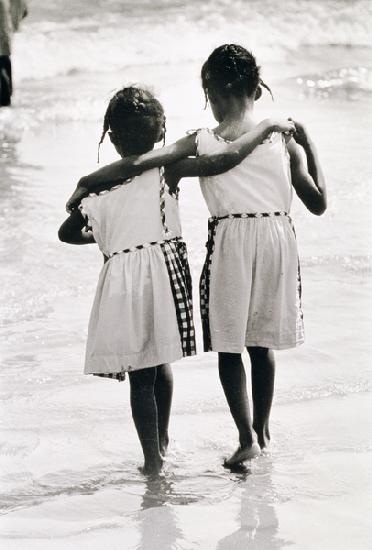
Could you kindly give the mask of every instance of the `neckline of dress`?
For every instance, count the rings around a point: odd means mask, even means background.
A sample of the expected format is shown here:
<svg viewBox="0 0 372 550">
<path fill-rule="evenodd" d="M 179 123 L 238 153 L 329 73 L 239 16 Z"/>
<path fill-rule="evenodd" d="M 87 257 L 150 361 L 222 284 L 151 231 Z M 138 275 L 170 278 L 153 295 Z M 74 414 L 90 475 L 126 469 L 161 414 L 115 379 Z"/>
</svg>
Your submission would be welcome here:
<svg viewBox="0 0 372 550">
<path fill-rule="evenodd" d="M 232 143 L 237 140 L 243 136 L 240 136 L 234 140 L 231 140 L 224 138 L 215 132 L 213 129 L 207 128 L 207 131 L 214 136 L 216 140 L 221 142 L 228 143 Z M 274 139 L 274 137 L 277 132 L 272 132 L 270 136 L 271 137 L 266 138 L 260 145 L 268 143 L 273 143 Z"/>
<path fill-rule="evenodd" d="M 105 195 L 110 193 L 118 189 L 123 187 L 123 186 L 132 182 L 136 177 L 135 175 L 134 177 L 123 180 L 123 182 L 114 185 L 108 189 L 105 189 L 99 192 L 93 192 L 89 193 L 88 197 L 97 197 Z"/>
<path fill-rule="evenodd" d="M 235 140 L 230 140 L 223 137 L 218 134 L 212 129 L 208 128 L 208 132 L 212 134 L 216 139 L 217 141 L 221 141 L 227 143 L 231 143 Z"/>
</svg>

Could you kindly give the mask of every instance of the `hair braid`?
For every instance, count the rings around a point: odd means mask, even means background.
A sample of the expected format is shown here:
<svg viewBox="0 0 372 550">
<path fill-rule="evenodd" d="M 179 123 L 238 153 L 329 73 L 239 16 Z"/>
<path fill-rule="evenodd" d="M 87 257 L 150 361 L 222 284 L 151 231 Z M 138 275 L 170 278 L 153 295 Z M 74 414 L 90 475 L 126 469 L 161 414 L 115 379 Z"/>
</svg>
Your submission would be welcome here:
<svg viewBox="0 0 372 550">
<path fill-rule="evenodd" d="M 103 127 L 103 128 L 100 140 L 98 144 L 97 159 L 98 164 L 99 162 L 100 147 L 104 140 L 105 136 L 109 129 L 109 116 L 108 114 L 110 107 L 111 102 L 108 107 L 104 116 Z"/>
</svg>

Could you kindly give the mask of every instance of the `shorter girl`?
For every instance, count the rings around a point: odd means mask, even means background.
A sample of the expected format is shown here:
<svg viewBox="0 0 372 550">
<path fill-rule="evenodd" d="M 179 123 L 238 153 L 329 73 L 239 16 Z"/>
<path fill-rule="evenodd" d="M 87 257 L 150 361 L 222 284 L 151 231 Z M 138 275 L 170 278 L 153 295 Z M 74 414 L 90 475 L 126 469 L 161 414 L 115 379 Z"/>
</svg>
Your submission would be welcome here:
<svg viewBox="0 0 372 550">
<path fill-rule="evenodd" d="M 79 210 L 74 210 L 58 231 L 60 240 L 74 244 L 97 242 L 106 259 L 100 275 L 89 324 L 85 366 L 85 373 L 119 379 L 123 379 L 125 372 L 129 372 L 132 414 L 145 457 L 144 473 L 157 473 L 161 468 L 168 441 L 168 427 L 172 395 L 172 376 L 168 363 L 196 353 L 191 298 L 191 282 L 187 260 L 185 243 L 182 241 L 177 199 L 170 194 L 161 169 L 154 168 L 123 184 L 111 187 L 110 192 L 92 195 L 83 199 Z M 118 153 L 123 157 L 147 154 L 147 168 L 151 168 L 151 151 L 155 143 L 163 139 L 165 118 L 162 106 L 149 92 L 138 88 L 130 87 L 121 90 L 112 98 L 106 111 L 101 143 L 107 131 Z M 260 129 L 240 141 L 241 148 L 227 147 L 228 153 L 208 158 L 194 159 L 192 170 L 202 173 L 214 174 L 235 164 L 257 143 L 277 124 L 264 123 Z M 185 154 L 181 148 L 165 153 L 166 161 L 176 160 Z M 285 122 L 284 129 L 291 129 L 291 123 Z M 82 231 L 86 225 L 91 231 Z"/>
</svg>

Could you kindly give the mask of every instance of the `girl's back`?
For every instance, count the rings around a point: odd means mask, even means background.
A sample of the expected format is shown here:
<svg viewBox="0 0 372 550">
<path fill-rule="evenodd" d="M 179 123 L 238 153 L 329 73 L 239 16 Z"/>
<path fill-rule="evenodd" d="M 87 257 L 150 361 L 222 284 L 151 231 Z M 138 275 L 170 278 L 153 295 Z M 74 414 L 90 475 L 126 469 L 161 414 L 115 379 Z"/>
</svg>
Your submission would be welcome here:
<svg viewBox="0 0 372 550">
<path fill-rule="evenodd" d="M 247 213 L 258 213 L 282 211 L 289 212 L 292 199 L 292 191 L 288 155 L 285 142 L 282 134 L 274 133 L 271 138 L 260 145 L 245 159 L 239 165 L 222 175 L 205 178 L 201 178 L 201 188 L 209 209 L 212 216 L 222 216 L 230 214 Z M 209 129 L 201 129 L 198 134 L 198 155 L 217 153 L 225 145 L 225 140 Z"/>
<path fill-rule="evenodd" d="M 160 171 L 156 168 L 143 173 L 135 178 L 98 195 L 92 195 L 82 201 L 82 209 L 88 218 L 94 234 L 95 239 L 103 253 L 108 256 L 121 251 L 181 236 L 181 229 L 176 198 L 169 194 Z"/>
</svg>

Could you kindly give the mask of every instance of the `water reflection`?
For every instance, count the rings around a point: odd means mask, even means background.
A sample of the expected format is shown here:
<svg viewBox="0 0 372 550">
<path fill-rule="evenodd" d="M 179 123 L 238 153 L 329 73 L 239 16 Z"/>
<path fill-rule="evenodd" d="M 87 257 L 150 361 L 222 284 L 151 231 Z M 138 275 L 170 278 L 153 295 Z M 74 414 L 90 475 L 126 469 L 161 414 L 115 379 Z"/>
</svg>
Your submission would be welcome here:
<svg viewBox="0 0 372 550">
<path fill-rule="evenodd" d="M 142 498 L 142 503 L 141 507 L 143 511 L 144 510 L 154 507 L 166 505 L 172 497 L 174 493 L 173 488 L 173 482 L 162 474 L 154 477 L 146 480 L 146 485 L 145 491 Z"/>
<path fill-rule="evenodd" d="M 262 473 L 258 472 L 250 476 L 246 476 L 242 483 L 240 499 L 240 509 L 236 519 L 239 526 L 235 531 L 221 539 L 216 546 L 216 550 L 244 550 L 248 548 L 251 550 L 280 550 L 289 543 L 278 536 L 279 526 L 279 522 L 276 513 L 274 502 L 275 490 L 272 481 L 272 463 L 266 459 Z"/>
<path fill-rule="evenodd" d="M 175 509 L 170 502 L 175 496 L 172 482 L 164 476 L 147 480 L 146 485 L 146 489 L 142 499 L 142 511 L 139 515 L 139 522 L 140 542 L 135 550 L 152 550 L 156 549 L 167 550 L 173 550 L 178 547 L 177 542 L 184 540 L 184 534 L 177 524 L 177 517 Z"/>
</svg>

